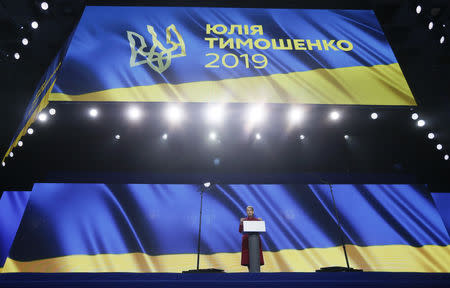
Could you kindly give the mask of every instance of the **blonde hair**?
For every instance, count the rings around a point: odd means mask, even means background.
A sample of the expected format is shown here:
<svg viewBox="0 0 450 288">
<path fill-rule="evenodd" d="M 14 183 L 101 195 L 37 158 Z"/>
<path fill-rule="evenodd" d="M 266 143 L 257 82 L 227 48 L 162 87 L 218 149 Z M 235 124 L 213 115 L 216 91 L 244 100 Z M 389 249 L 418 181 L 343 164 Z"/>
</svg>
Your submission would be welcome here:
<svg viewBox="0 0 450 288">
<path fill-rule="evenodd" d="M 249 208 L 251 208 L 254 212 L 254 207 L 252 206 L 247 206 L 246 209 Z"/>
</svg>

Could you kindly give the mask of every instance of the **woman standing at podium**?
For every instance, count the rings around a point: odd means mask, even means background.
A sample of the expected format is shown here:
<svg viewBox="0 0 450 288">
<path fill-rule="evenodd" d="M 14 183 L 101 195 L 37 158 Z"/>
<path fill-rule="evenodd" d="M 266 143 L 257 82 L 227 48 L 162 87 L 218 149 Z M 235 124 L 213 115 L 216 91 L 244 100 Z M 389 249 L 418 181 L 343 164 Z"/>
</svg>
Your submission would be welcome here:
<svg viewBox="0 0 450 288">
<path fill-rule="evenodd" d="M 249 252 L 248 235 L 244 233 L 242 237 L 242 244 L 241 261 L 241 265 L 249 267 Z M 251 206 L 247 206 L 246 210 L 247 216 L 246 218 L 241 218 L 240 221 L 239 232 L 243 234 L 243 221 L 263 221 L 261 220 L 263 219 L 254 217 L 254 208 Z M 264 261 L 263 257 L 261 241 L 261 240 L 258 234 L 259 241 L 260 253 L 260 265 L 264 265 Z"/>
</svg>

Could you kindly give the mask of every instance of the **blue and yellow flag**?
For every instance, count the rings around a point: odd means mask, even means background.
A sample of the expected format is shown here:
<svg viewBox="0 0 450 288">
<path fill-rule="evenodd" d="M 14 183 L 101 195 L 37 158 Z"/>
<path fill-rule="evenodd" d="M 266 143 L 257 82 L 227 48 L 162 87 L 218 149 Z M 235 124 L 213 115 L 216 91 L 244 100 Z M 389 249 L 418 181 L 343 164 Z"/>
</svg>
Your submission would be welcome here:
<svg viewBox="0 0 450 288">
<path fill-rule="evenodd" d="M 200 199 L 199 187 L 195 185 L 103 184 L 66 184 L 36 183 L 2 272 L 178 272 L 196 268 Z M 346 266 L 338 223 L 328 185 L 213 185 L 204 193 L 203 206 L 200 268 L 219 268 L 229 272 L 246 272 L 247 268 L 240 266 L 241 236 L 238 230 L 240 217 L 244 217 L 246 205 L 253 205 L 256 215 L 266 222 L 267 232 L 261 236 L 265 263 L 262 272 L 310 272 L 325 266 Z M 351 267 L 368 271 L 449 272 L 450 239 L 429 194 L 423 186 L 397 185 L 332 185 Z"/>
<path fill-rule="evenodd" d="M 165 7 L 95 7 L 87 7 L 76 29 L 56 84 L 50 96 L 50 101 L 135 101 L 158 102 L 174 101 L 191 102 L 251 102 L 284 103 L 385 105 L 417 105 L 414 99 L 393 53 L 373 12 L 368 10 L 317 10 Z"/>
</svg>

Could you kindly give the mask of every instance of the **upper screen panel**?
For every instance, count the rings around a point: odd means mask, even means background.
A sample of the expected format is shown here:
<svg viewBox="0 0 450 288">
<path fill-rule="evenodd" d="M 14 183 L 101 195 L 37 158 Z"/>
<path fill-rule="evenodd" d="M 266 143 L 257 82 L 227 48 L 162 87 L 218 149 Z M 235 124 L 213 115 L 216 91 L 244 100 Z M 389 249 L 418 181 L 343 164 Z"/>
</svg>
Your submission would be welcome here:
<svg viewBox="0 0 450 288">
<path fill-rule="evenodd" d="M 314 10 L 166 7 L 98 7 L 88 6 L 85 11 L 75 32 L 49 100 L 54 101 L 135 101 L 158 102 L 241 102 L 378 105 L 417 105 L 394 55 L 373 11 L 365 10 Z"/>
</svg>

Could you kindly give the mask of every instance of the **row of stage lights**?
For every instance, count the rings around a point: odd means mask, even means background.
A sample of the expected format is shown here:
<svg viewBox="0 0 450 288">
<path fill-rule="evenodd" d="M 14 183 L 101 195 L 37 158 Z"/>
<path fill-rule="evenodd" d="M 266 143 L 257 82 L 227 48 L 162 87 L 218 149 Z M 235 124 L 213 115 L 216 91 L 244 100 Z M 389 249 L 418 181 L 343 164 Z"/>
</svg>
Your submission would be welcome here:
<svg viewBox="0 0 450 288">
<path fill-rule="evenodd" d="M 246 115 L 247 120 L 250 125 L 255 126 L 263 123 L 267 116 L 264 105 L 249 105 Z M 205 118 L 211 125 L 217 125 L 223 122 L 225 117 L 225 109 L 223 105 L 209 105 L 205 111 Z M 184 113 L 182 108 L 178 105 L 173 105 L 166 107 L 165 116 L 169 123 L 173 125 L 181 123 L 184 118 Z M 292 125 L 299 124 L 303 119 L 305 115 L 304 111 L 298 107 L 292 107 L 287 114 L 287 120 Z M 130 106 L 126 112 L 127 117 L 130 121 L 135 122 L 139 121 L 143 117 L 143 112 L 136 106 Z M 46 122 L 52 116 L 56 114 L 56 108 L 51 108 L 47 111 L 42 111 L 37 118 L 39 122 Z M 329 111 L 328 117 L 330 121 L 337 122 L 342 116 L 338 110 Z M 419 118 L 418 113 L 412 113 L 411 118 L 416 122 L 418 127 L 424 127 L 426 124 L 425 120 Z M 90 118 L 95 119 L 99 117 L 101 112 L 96 108 L 90 108 L 87 112 Z M 214 142 L 218 142 L 218 136 L 215 131 L 211 131 L 208 135 L 208 139 Z M 378 113 L 372 112 L 369 117 L 373 120 L 377 120 L 379 117 Z M 436 134 L 430 131 L 427 135 L 428 139 L 432 140 L 436 138 Z M 262 136 L 260 132 L 256 132 L 254 135 L 255 140 L 261 140 Z M 165 133 L 160 137 L 164 141 L 168 140 L 169 135 Z M 34 129 L 30 127 L 26 132 L 30 135 L 34 134 Z M 438 143 L 435 148 L 440 151 L 443 149 L 443 145 Z M 121 139 L 120 134 L 116 134 L 113 138 L 117 141 Z M 302 134 L 298 136 L 300 141 L 304 140 L 306 136 Z M 23 147 L 23 142 L 21 139 L 16 146 Z M 350 135 L 344 135 L 344 140 L 350 140 Z M 444 160 L 449 160 L 449 154 L 444 154 Z M 15 154 L 11 151 L 8 157 L 12 158 Z M 2 162 L 2 167 L 6 166 L 6 162 Z"/>
<path fill-rule="evenodd" d="M 428 19 L 428 23 L 427 24 L 428 30 L 432 31 L 436 29 L 437 26 L 441 25 L 443 27 L 441 28 L 449 29 L 445 26 L 447 25 L 442 23 L 437 23 L 430 15 L 426 15 L 424 16 Z M 415 9 L 416 14 L 418 15 L 422 15 L 424 10 L 422 5 L 420 4 L 418 4 Z M 440 44 L 444 44 L 447 40 L 446 37 L 447 36 L 443 34 L 444 32 L 442 31 L 439 36 L 439 42 Z"/>
<path fill-rule="evenodd" d="M 46 1 L 39 1 L 35 4 L 38 6 L 42 13 L 47 13 L 47 12 L 50 7 L 48 2 Z M 28 46 L 30 43 L 30 39 L 27 38 L 27 36 L 22 36 L 24 37 L 21 37 L 20 41 L 23 46 Z M 34 30 L 38 29 L 39 25 L 38 21 L 34 20 L 33 19 L 30 23 L 30 27 Z M 17 50 L 13 55 L 15 60 L 19 60 L 21 57 L 20 53 Z M 20 30 L 22 30 L 25 28 L 22 26 L 21 25 Z"/>
</svg>

